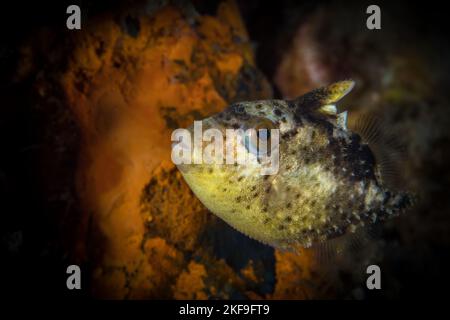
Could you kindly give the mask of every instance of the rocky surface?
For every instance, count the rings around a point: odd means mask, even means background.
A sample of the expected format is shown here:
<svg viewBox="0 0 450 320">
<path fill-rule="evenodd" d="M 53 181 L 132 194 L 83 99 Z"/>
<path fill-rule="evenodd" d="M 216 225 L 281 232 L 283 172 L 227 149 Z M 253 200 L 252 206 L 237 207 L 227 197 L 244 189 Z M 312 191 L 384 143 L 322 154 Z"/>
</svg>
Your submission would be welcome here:
<svg viewBox="0 0 450 320">
<path fill-rule="evenodd" d="M 272 96 L 270 85 L 255 65 L 253 51 L 237 7 L 232 1 L 218 4 L 216 16 L 201 15 L 190 5 L 170 5 L 138 7 L 98 16 L 90 21 L 84 31 L 68 38 L 61 44 L 45 30 L 39 33 L 39 40 L 25 45 L 22 50 L 22 68 L 15 73 L 19 80 L 34 74 L 33 89 L 38 97 L 38 108 L 48 122 L 42 138 L 49 147 L 39 153 L 44 158 L 41 169 L 54 171 L 44 179 L 49 197 L 55 199 L 50 208 L 60 216 L 55 217 L 64 243 L 61 247 L 68 259 L 88 268 L 90 295 L 100 298 L 129 299 L 155 298 L 202 299 L 308 297 L 300 288 L 292 295 L 286 287 L 291 282 L 293 270 L 301 280 L 308 276 L 302 271 L 309 266 L 307 258 L 302 268 L 295 266 L 292 255 L 274 252 L 272 248 L 256 243 L 235 231 L 209 213 L 193 195 L 170 160 L 170 136 L 173 129 L 189 125 L 192 121 L 219 111 L 233 101 L 268 98 Z M 44 61 L 49 67 L 41 69 L 35 63 L 36 51 L 46 52 L 51 51 Z M 50 66 L 52 64 L 65 65 L 63 69 Z M 64 216 L 59 212 L 66 205 Z"/>
</svg>

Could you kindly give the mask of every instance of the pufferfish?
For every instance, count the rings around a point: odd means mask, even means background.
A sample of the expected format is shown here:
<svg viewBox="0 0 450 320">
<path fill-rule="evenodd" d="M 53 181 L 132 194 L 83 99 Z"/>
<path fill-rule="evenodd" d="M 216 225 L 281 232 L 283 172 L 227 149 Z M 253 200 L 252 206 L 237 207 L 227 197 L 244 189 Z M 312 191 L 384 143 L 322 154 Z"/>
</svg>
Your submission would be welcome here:
<svg viewBox="0 0 450 320">
<path fill-rule="evenodd" d="M 263 128 L 279 130 L 279 168 L 276 174 L 260 175 L 260 162 L 245 164 L 179 164 L 178 168 L 194 193 L 209 210 L 237 230 L 254 239 L 277 248 L 286 249 L 296 249 L 327 241 L 355 231 L 360 227 L 395 216 L 412 202 L 409 192 L 392 190 L 383 183 L 380 163 L 370 145 L 361 135 L 347 128 L 347 112 L 337 113 L 336 103 L 354 87 L 354 81 L 342 81 L 312 91 L 294 100 L 266 100 L 234 103 L 220 113 L 203 120 L 203 128 L 216 128 L 225 134 L 228 128 Z M 243 142 L 248 153 L 256 152 L 245 138 Z"/>
</svg>

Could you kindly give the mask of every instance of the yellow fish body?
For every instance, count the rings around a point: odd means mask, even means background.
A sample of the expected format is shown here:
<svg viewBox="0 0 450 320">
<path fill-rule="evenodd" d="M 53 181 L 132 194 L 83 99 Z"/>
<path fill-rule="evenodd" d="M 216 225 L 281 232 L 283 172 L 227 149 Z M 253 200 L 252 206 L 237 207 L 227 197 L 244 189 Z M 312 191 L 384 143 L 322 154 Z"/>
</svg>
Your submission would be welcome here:
<svg viewBox="0 0 450 320">
<path fill-rule="evenodd" d="M 222 112 L 203 121 L 203 127 L 219 129 L 225 136 L 226 129 L 235 128 L 279 129 L 279 167 L 277 173 L 270 175 L 260 175 L 262 163 L 256 162 L 248 164 L 179 164 L 178 168 L 194 193 L 210 211 L 247 236 L 278 248 L 292 249 L 298 246 L 305 247 L 334 238 L 363 226 L 395 215 L 410 202 L 410 194 L 387 189 L 379 177 L 379 166 L 370 147 L 357 134 L 346 128 L 346 113 L 337 114 L 334 104 L 349 92 L 355 84 L 351 81 L 343 81 L 310 92 L 292 101 L 270 100 L 235 103 Z M 254 149 L 244 139 L 243 144 L 248 153 L 255 153 Z"/>
</svg>

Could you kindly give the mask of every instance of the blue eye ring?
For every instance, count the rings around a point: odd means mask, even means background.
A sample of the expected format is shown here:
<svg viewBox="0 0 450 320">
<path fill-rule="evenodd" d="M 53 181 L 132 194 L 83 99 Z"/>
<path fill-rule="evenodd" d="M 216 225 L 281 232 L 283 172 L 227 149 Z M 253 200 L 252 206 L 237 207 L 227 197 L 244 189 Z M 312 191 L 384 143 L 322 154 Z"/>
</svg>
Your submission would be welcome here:
<svg viewBox="0 0 450 320">
<path fill-rule="evenodd" d="M 267 143 L 268 147 L 266 148 L 265 152 L 261 152 L 261 151 L 262 150 L 258 149 L 258 144 L 260 139 L 264 140 L 269 141 L 271 135 L 270 133 L 270 129 L 262 128 L 258 128 L 260 129 L 256 129 L 256 137 L 253 137 L 249 135 L 245 135 L 244 138 L 244 145 L 247 151 L 258 157 L 265 156 L 267 155 L 270 150 L 270 145 L 271 144 Z"/>
</svg>

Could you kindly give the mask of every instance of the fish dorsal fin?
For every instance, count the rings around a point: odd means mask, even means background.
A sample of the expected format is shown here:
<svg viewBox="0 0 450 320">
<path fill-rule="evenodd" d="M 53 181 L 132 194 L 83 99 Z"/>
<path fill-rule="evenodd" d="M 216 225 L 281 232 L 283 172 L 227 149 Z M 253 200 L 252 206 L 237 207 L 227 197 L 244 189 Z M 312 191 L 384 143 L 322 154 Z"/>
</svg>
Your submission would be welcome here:
<svg viewBox="0 0 450 320">
<path fill-rule="evenodd" d="M 330 104 L 322 106 L 318 109 L 320 112 L 328 115 L 335 115 L 337 114 L 337 110 L 336 105 Z"/>
<path fill-rule="evenodd" d="M 338 114 L 337 117 L 337 125 L 341 128 L 345 130 L 347 130 L 347 121 L 348 115 L 347 111 L 345 111 L 343 112 Z"/>
<path fill-rule="evenodd" d="M 353 122 L 349 124 L 350 129 L 360 135 L 363 142 L 367 144 L 372 152 L 375 158 L 378 170 L 378 175 L 382 183 L 389 189 L 397 191 L 411 191 L 407 181 L 404 162 L 406 161 L 406 149 L 395 134 L 387 127 L 379 117 L 370 115 L 363 115 L 357 117 Z"/>
<path fill-rule="evenodd" d="M 297 110 L 306 111 L 318 111 L 327 115 L 336 115 L 336 108 L 335 104 L 340 100 L 352 90 L 354 86 L 354 81 L 350 80 L 346 80 L 344 81 L 336 82 L 330 85 L 313 90 L 295 99 L 293 102 Z"/>
</svg>

